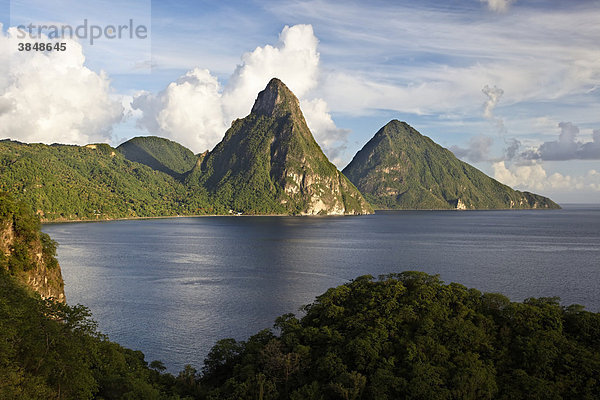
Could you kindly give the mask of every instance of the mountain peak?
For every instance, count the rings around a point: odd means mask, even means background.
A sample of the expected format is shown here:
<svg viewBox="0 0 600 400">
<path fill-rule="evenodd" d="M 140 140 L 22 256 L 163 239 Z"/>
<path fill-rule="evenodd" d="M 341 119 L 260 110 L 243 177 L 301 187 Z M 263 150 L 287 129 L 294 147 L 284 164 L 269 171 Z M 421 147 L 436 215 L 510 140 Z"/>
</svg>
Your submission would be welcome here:
<svg viewBox="0 0 600 400">
<path fill-rule="evenodd" d="M 381 128 L 377 133 L 379 134 L 388 135 L 388 136 L 395 133 L 406 134 L 414 133 L 418 133 L 414 128 L 404 121 L 400 121 L 396 119 L 393 119 Z"/>
<path fill-rule="evenodd" d="M 373 138 L 360 150 L 342 172 L 346 175 L 376 208 L 385 209 L 496 209 L 519 208 L 560 208 L 557 204 L 545 197 L 525 192 L 515 191 L 486 175 L 472 166 L 459 160 L 448 150 L 442 147 L 404 122 L 392 120 L 377 132 Z"/>
<path fill-rule="evenodd" d="M 272 78 L 264 90 L 260 91 L 258 95 L 251 112 L 253 113 L 265 115 L 274 115 L 277 109 L 283 109 L 288 112 L 300 111 L 298 99 L 286 85 L 282 81 L 277 78 Z"/>
<path fill-rule="evenodd" d="M 230 209 L 249 214 L 270 214 L 331 215 L 371 213 L 372 209 L 364 198 L 350 182 L 328 159 L 314 139 L 300 109 L 299 101 L 286 85 L 274 77 L 258 95 L 250 115 L 234 121 L 221 142 L 202 160 L 199 184 L 207 189 L 208 194 Z"/>
</svg>

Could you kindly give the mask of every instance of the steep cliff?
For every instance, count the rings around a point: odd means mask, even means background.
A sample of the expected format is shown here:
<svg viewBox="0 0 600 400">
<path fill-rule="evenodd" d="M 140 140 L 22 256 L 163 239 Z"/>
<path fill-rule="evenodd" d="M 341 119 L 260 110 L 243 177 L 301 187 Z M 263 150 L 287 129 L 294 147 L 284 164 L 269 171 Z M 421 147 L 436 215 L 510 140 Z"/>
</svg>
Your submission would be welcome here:
<svg viewBox="0 0 600 400">
<path fill-rule="evenodd" d="M 38 217 L 32 213 L 28 207 L 16 201 L 8 194 L 0 193 L 0 267 L 6 270 L 19 281 L 23 283 L 41 295 L 42 298 L 53 298 L 61 302 L 65 302 L 64 285 L 60 267 L 55 257 L 56 249 L 56 243 L 47 235 L 40 231 L 40 223 Z"/>
<path fill-rule="evenodd" d="M 372 213 L 372 209 L 352 183 L 328 160 L 314 139 L 301 112 L 298 99 L 280 80 L 274 78 L 258 96 L 250 114 L 242 119 L 235 120 L 223 139 L 188 176 L 188 184 L 193 185 L 195 180 L 205 187 L 216 201 L 234 210 L 252 214 L 262 213 L 266 214 L 333 215 Z"/>
</svg>

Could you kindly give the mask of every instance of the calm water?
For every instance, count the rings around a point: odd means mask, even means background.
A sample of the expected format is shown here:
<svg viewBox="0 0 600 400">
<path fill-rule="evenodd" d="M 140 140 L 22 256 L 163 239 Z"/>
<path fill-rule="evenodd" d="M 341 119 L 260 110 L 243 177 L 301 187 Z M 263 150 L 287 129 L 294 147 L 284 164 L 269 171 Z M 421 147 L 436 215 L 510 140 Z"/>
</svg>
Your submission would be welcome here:
<svg viewBox="0 0 600 400">
<path fill-rule="evenodd" d="M 44 230 L 60 243 L 58 254 L 66 285 L 66 295 L 70 304 L 82 303 L 90 308 L 103 333 L 124 346 L 144 351 L 148 360 L 161 359 L 173 373 L 189 363 L 200 369 L 204 357 L 217 339 L 228 337 L 244 339 L 261 329 L 271 327 L 276 316 L 296 311 L 327 289 L 364 274 L 377 275 L 408 270 L 419 270 L 438 275 L 446 282 L 456 282 L 485 291 L 503 292 L 513 300 L 543 296 L 560 296 L 564 304 L 580 303 L 593 311 L 600 311 L 600 207 L 571 206 L 558 211 L 387 212 L 361 217 L 211 217 L 45 225 Z"/>
</svg>

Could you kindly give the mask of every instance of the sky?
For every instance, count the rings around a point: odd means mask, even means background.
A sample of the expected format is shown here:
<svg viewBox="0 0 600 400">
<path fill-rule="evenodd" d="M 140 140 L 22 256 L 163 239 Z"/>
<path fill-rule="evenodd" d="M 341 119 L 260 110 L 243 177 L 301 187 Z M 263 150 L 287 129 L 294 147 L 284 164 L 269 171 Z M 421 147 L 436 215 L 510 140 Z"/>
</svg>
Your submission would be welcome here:
<svg viewBox="0 0 600 400">
<path fill-rule="evenodd" d="M 332 162 L 342 169 L 354 155 L 382 126 L 393 119 L 400 119 L 492 177 L 515 188 L 546 195 L 561 203 L 600 203 L 600 7 L 600 0 L 503 0 L 331 2 L 322 0 L 240 1 L 144 1 L 0 0 L 0 137 L 27 142 L 86 144 L 105 141 L 115 146 L 135 136 L 156 135 L 172 139 L 199 153 L 218 143 L 233 120 L 248 115 L 257 94 L 273 76 L 282 79 L 299 98 L 303 112 L 316 139 Z M 66 43 L 66 51 L 18 51 L 19 43 Z M 78 37 L 53 36 L 50 26 L 81 28 Z M 121 38 L 111 36 L 124 25 Z"/>
</svg>

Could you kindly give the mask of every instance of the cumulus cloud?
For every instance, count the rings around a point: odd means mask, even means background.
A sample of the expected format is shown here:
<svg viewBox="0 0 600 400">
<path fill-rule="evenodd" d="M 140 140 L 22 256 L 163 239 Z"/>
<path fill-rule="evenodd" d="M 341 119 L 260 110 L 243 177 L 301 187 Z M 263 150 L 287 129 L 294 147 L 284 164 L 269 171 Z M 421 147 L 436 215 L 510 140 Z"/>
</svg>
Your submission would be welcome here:
<svg viewBox="0 0 600 400">
<path fill-rule="evenodd" d="M 493 143 L 493 139 L 490 137 L 481 135 L 481 136 L 470 137 L 467 148 L 454 145 L 450 147 L 450 151 L 451 151 L 459 158 L 468 160 L 474 162 L 478 162 L 482 161 L 489 160 L 490 147 Z"/>
<path fill-rule="evenodd" d="M 80 44 L 74 40 L 62 39 L 67 45 L 67 50 L 63 52 L 55 51 L 45 52 L 41 51 L 17 52 L 16 28 L 8 28 L 8 35 L 0 34 L 0 49 L 8 62 L 4 65 L 0 82 L 0 137 L 30 142 L 86 144 L 92 142 L 109 142 L 113 125 L 121 121 L 123 114 L 123 108 L 118 97 L 112 95 L 109 78 L 104 72 L 97 73 L 84 66 L 85 58 Z M 32 39 L 19 39 L 19 42 L 25 42 Z"/>
<path fill-rule="evenodd" d="M 562 122 L 558 124 L 561 131 L 557 140 L 544 142 L 536 149 L 525 151 L 521 155 L 524 159 L 535 160 L 549 160 L 556 161 L 581 159 L 582 160 L 600 160 L 600 130 L 593 130 L 592 142 L 583 142 L 576 140 L 580 131 L 578 127 L 570 122 Z"/>
<path fill-rule="evenodd" d="M 507 166 L 504 161 L 493 163 L 494 178 L 499 181 L 509 186 L 525 190 L 533 190 L 542 191 L 547 190 L 568 191 L 577 190 L 600 191 L 600 173 L 593 169 L 589 170 L 587 174 L 580 176 L 573 176 L 556 173 L 548 175 L 546 171 L 540 163 L 534 163 L 530 165 L 521 165 Z"/>
<path fill-rule="evenodd" d="M 197 150 L 203 150 L 213 147 L 221 138 L 227 127 L 225 123 L 220 85 L 216 77 L 212 76 L 209 71 L 195 68 L 168 85 L 165 89 L 156 95 L 146 92 L 136 95 L 132 103 L 132 108 L 144 111 L 142 115 L 137 122 L 138 126 L 161 136 L 167 136 L 187 147 Z"/>
<path fill-rule="evenodd" d="M 267 45 L 263 47 L 258 47 L 253 51 L 242 55 L 242 63 L 238 65 L 233 74 L 229 79 L 223 94 L 225 108 L 228 115 L 235 118 L 245 116 L 250 110 L 258 92 L 264 88 L 271 78 L 276 77 L 283 81 L 297 97 L 302 98 L 317 85 L 319 61 L 319 53 L 317 52 L 318 40 L 315 36 L 311 25 L 295 25 L 291 27 L 284 27 L 275 46 Z"/>
<path fill-rule="evenodd" d="M 487 3 L 489 9 L 496 12 L 506 12 L 508 9 L 516 0 L 480 0 L 480 2 L 485 3 Z"/>
<path fill-rule="evenodd" d="M 142 116 L 138 121 L 138 125 L 155 134 L 169 137 L 198 152 L 210 149 L 220 141 L 227 127 L 233 119 L 244 117 L 249 113 L 259 91 L 263 89 L 272 77 L 278 77 L 301 99 L 301 107 L 311 130 L 326 154 L 334 160 L 340 156 L 346 145 L 347 131 L 337 128 L 332 120 L 327 104 L 323 99 L 310 97 L 311 91 L 317 86 L 319 75 L 319 54 L 317 50 L 318 42 L 311 25 L 296 25 L 291 27 L 284 27 L 275 46 L 265 45 L 243 55 L 241 61 L 223 87 L 219 83 L 218 79 L 207 70 L 196 68 L 188 72 L 158 94 L 146 93 L 137 94 L 132 103 L 132 109 L 142 111 Z"/>
</svg>

